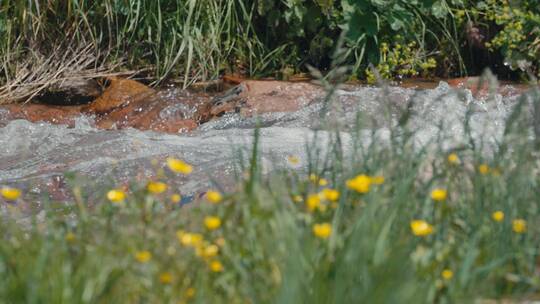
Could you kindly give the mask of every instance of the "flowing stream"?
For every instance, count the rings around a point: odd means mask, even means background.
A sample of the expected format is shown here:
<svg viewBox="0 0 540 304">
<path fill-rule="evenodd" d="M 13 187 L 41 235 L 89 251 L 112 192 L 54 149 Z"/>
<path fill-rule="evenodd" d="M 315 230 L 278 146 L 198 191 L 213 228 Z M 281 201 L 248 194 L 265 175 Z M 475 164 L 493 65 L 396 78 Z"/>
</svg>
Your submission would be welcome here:
<svg viewBox="0 0 540 304">
<path fill-rule="evenodd" d="M 505 119 L 518 99 L 517 95 L 506 97 L 498 95 L 476 100 L 468 90 L 457 92 L 442 81 L 436 88 L 419 90 L 396 87 L 390 87 L 385 89 L 370 87 L 348 87 L 338 90 L 330 103 L 325 107 L 322 101 L 315 102 L 296 112 L 264 114 L 256 118 L 245 118 L 238 114 L 229 114 L 202 125 L 194 132 L 177 135 L 131 129 L 123 130 L 99 130 L 90 126 L 91 117 L 78 117 L 75 127 L 6 119 L 6 114 L 0 111 L 0 185 L 20 186 L 27 195 L 35 197 L 35 204 L 40 205 L 44 200 L 61 201 L 70 198 L 70 187 L 64 173 L 73 172 L 94 191 L 88 195 L 103 196 L 102 187 L 116 187 L 134 179 L 143 180 L 154 175 L 167 157 L 171 156 L 182 159 L 194 166 L 194 172 L 188 176 L 175 178 L 174 187 L 187 198 L 199 195 L 210 187 L 229 187 L 236 173 L 235 166 L 238 162 L 238 153 L 248 153 L 252 146 L 255 127 L 260 124 L 262 163 L 266 171 L 291 165 L 287 160 L 290 155 L 296 155 L 301 161 L 295 168 L 301 169 L 306 167 L 306 141 L 310 140 L 317 129 L 318 135 L 317 145 L 322 149 L 327 148 L 333 129 L 338 128 L 342 131 L 344 148 L 348 150 L 358 116 L 362 119 L 363 135 L 368 142 L 371 128 L 377 128 L 383 135 L 397 119 L 413 98 L 412 109 L 414 114 L 408 124 L 417 131 L 415 140 L 420 144 L 428 143 L 438 134 L 440 129 L 444 130 L 444 147 L 449 148 L 463 144 L 463 123 L 468 109 L 472 109 L 470 118 L 473 135 L 492 143 L 502 135 Z M 175 109 L 165 109 L 161 114 L 166 116 Z"/>
</svg>

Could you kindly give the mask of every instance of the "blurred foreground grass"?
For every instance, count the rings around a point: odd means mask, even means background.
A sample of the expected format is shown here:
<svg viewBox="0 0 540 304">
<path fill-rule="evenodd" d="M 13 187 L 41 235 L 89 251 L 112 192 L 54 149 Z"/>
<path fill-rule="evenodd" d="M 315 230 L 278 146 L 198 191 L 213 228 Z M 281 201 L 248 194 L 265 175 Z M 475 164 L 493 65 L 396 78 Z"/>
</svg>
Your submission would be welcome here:
<svg viewBox="0 0 540 304">
<path fill-rule="evenodd" d="M 539 181 L 540 99 L 537 90 L 520 99 L 507 121 L 504 136 L 490 153 L 486 153 L 481 139 L 469 138 L 468 145 L 447 152 L 436 141 L 427 148 L 415 146 L 412 131 L 406 126 L 411 113 L 406 112 L 391 129 L 389 140 L 367 143 L 361 132 L 354 133 L 352 147 L 343 150 L 342 135 L 336 131 L 329 149 L 323 151 L 308 145 L 306 156 L 309 164 L 306 171 L 282 169 L 263 175 L 257 145 L 258 133 L 256 129 L 252 157 L 238 165 L 239 176 L 236 189 L 228 193 L 210 190 L 202 200 L 180 207 L 180 194 L 166 184 L 178 175 L 189 175 L 193 168 L 180 160 L 170 159 L 156 170 L 157 178 L 145 184 L 131 184 L 128 189 L 103 189 L 103 202 L 90 206 L 86 203 L 84 185 L 73 185 L 74 203 L 61 206 L 54 204 L 44 206 L 45 217 L 33 216 L 30 225 L 22 225 L 6 213 L 0 223 L 0 300 L 11 303 L 381 303 L 463 303 L 483 299 L 535 297 L 540 289 Z M 13 210 L 25 196 L 16 189 L 2 188 L 3 203 Z M 290 155 L 288 162 L 295 168 L 301 156 Z"/>
</svg>

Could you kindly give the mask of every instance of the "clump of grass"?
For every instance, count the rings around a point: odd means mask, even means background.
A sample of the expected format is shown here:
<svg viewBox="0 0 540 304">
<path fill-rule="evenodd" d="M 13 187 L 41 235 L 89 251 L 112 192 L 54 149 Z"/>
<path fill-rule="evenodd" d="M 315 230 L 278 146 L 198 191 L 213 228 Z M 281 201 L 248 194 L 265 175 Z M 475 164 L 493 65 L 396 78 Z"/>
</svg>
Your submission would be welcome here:
<svg viewBox="0 0 540 304">
<path fill-rule="evenodd" d="M 166 76 L 181 76 L 185 86 L 197 80 L 213 79 L 240 54 L 249 62 L 250 72 L 254 73 L 263 68 L 259 65 L 266 61 L 267 51 L 253 32 L 250 20 L 254 5 L 235 0 L 221 1 L 208 0 L 204 1 L 148 1 L 140 0 L 132 2 L 72 0 L 68 1 L 49 1 L 45 3 L 29 1 L 4 1 L 0 10 L 0 55 L 4 69 L 3 81 L 8 81 L 15 77 L 17 64 L 36 53 L 48 59 L 55 53 L 60 41 L 68 40 L 73 44 L 64 47 L 90 47 L 92 51 L 91 55 L 100 61 L 96 63 L 99 67 L 104 64 L 115 66 L 121 63 L 123 67 L 137 69 L 150 69 L 150 73 L 146 72 L 155 83 L 160 83 Z M 32 62 L 35 68 L 40 62 Z M 62 62 L 54 63 L 62 66 Z M 61 62 L 61 58 L 54 58 Z"/>
<path fill-rule="evenodd" d="M 189 177 L 193 167 L 179 160 L 170 159 L 154 180 L 121 188 L 102 189 L 103 200 L 98 204 L 88 206 L 82 185 L 73 184 L 74 204 L 45 206 L 41 218 L 36 215 L 24 226 L 8 215 L 0 224 L 0 298 L 16 302 L 113 302 L 284 303 L 304 302 L 323 303 L 378 302 L 461 302 L 475 299 L 530 296 L 538 293 L 540 286 L 538 278 L 539 217 L 538 192 L 538 138 L 534 131 L 538 121 L 534 110 L 540 101 L 538 90 L 522 98 L 507 121 L 505 134 L 490 157 L 482 152 L 481 142 L 472 138 L 460 150 L 446 151 L 435 141 L 430 149 L 415 148 L 413 132 L 407 126 L 408 112 L 393 126 L 389 142 L 373 139 L 366 145 L 365 132 L 354 132 L 351 149 L 343 149 L 342 133 L 336 132 L 329 149 L 322 151 L 310 146 L 307 151 L 309 166 L 306 172 L 284 169 L 262 176 L 257 143 L 259 134 L 255 129 L 255 143 L 251 157 L 240 163 L 236 190 L 226 193 L 213 190 L 187 208 L 178 205 L 180 192 L 168 187 L 168 181 L 180 175 Z M 11 188 L 4 188 L 1 193 L 5 204 L 12 206 L 25 199 L 25 194 Z M 302 156 L 291 156 L 289 160 L 294 167 Z"/>
<path fill-rule="evenodd" d="M 20 75 L 20 62 L 32 61 L 29 68 L 39 70 L 40 58 L 52 58 L 56 48 L 64 41 L 71 41 L 73 49 L 89 47 L 98 67 L 102 66 L 133 70 L 143 70 L 141 77 L 147 77 L 155 85 L 169 78 L 180 79 L 184 88 L 195 82 L 215 79 L 225 71 L 236 72 L 250 76 L 272 76 L 286 79 L 298 72 L 305 72 L 307 64 L 326 70 L 330 69 L 336 40 L 342 35 L 346 35 L 347 61 L 352 67 L 350 78 L 374 79 L 368 68 L 370 63 L 378 67 L 383 77 L 390 78 L 464 75 L 470 72 L 477 72 L 490 65 L 503 75 L 511 74 L 509 68 L 519 68 L 523 73 L 538 74 L 539 27 L 538 22 L 540 12 L 533 1 L 525 0 L 513 2 L 499 0 L 481 1 L 428 1 L 414 2 L 398 0 L 392 1 L 322 1 L 224 0 L 118 1 L 60 0 L 46 1 L 1 0 L 0 5 L 0 84 L 5 85 Z M 475 57 L 492 58 L 485 62 L 478 62 Z M 62 66 L 62 62 L 54 62 L 51 66 Z"/>
</svg>

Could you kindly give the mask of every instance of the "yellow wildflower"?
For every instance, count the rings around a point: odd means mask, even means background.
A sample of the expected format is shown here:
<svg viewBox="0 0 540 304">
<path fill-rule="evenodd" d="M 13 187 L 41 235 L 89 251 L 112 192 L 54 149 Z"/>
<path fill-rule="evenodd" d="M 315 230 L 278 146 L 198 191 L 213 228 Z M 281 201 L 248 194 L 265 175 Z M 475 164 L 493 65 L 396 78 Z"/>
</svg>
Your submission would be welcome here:
<svg viewBox="0 0 540 304">
<path fill-rule="evenodd" d="M 291 165 L 295 166 L 299 164 L 300 160 L 297 156 L 291 155 L 287 157 L 288 161 Z"/>
<path fill-rule="evenodd" d="M 526 232 L 527 228 L 527 224 L 525 220 L 523 219 L 514 219 L 512 223 L 512 227 L 514 232 L 519 234 L 524 233 Z"/>
<path fill-rule="evenodd" d="M 190 299 L 194 297 L 196 292 L 195 288 L 191 287 L 186 290 L 186 298 Z"/>
<path fill-rule="evenodd" d="M 312 174 L 309 175 L 309 180 L 314 183 L 317 183 L 319 179 L 320 178 L 316 175 L 312 173 Z"/>
<path fill-rule="evenodd" d="M 213 261 L 209 263 L 211 264 L 209 265 L 212 272 L 221 272 L 225 269 L 224 268 L 221 262 L 216 260 Z"/>
<path fill-rule="evenodd" d="M 21 193 L 22 192 L 18 189 L 10 187 L 5 187 L 1 189 L 1 194 L 4 199 L 13 201 L 18 199 L 20 197 Z"/>
<path fill-rule="evenodd" d="M 146 263 L 151 259 L 152 255 L 149 251 L 139 251 L 135 253 L 135 258 L 138 262 L 142 263 Z"/>
<path fill-rule="evenodd" d="M 212 230 L 218 229 L 221 225 L 221 220 L 219 217 L 213 216 L 208 216 L 204 218 L 204 223 L 207 229 Z"/>
<path fill-rule="evenodd" d="M 216 245 L 212 244 L 210 245 L 209 245 L 204 248 L 203 255 L 206 258 L 210 258 L 214 257 L 218 254 L 219 250 L 219 247 Z"/>
<path fill-rule="evenodd" d="M 107 198 L 112 202 L 117 203 L 124 201 L 126 196 L 124 192 L 122 190 L 116 189 L 112 189 L 114 190 L 110 190 L 107 194 Z"/>
<path fill-rule="evenodd" d="M 485 164 L 482 164 L 478 166 L 478 171 L 483 175 L 484 175 L 488 174 L 490 170 L 489 166 Z"/>
<path fill-rule="evenodd" d="M 459 158 L 457 154 L 456 153 L 452 153 L 448 155 L 447 159 L 449 163 L 455 165 L 459 164 Z"/>
<path fill-rule="evenodd" d="M 432 225 L 423 220 L 412 220 L 410 224 L 411 229 L 413 234 L 417 236 L 426 236 L 432 234 L 434 229 Z"/>
<path fill-rule="evenodd" d="M 159 194 L 164 192 L 167 190 L 167 186 L 165 183 L 161 182 L 156 182 L 150 181 L 147 185 L 147 190 L 151 193 L 155 194 Z"/>
<path fill-rule="evenodd" d="M 185 246 L 198 246 L 203 240 L 203 238 L 201 234 L 193 233 L 188 233 L 181 231 L 177 231 L 176 235 L 180 243 Z"/>
<path fill-rule="evenodd" d="M 327 185 L 328 183 L 328 181 L 326 179 L 323 178 L 319 179 L 319 183 L 318 181 L 319 186 L 323 186 L 323 187 Z"/>
<path fill-rule="evenodd" d="M 384 183 L 385 181 L 385 180 L 384 176 L 378 175 L 380 176 L 375 176 L 371 177 L 371 183 L 375 185 L 380 185 Z"/>
<path fill-rule="evenodd" d="M 453 271 L 452 271 L 449 269 L 444 269 L 441 274 L 441 277 L 442 275 L 443 279 L 448 280 L 452 279 L 453 275 Z"/>
<path fill-rule="evenodd" d="M 209 190 L 206 194 L 206 199 L 210 202 L 216 204 L 222 201 L 222 195 L 218 192 L 213 190 Z"/>
<path fill-rule="evenodd" d="M 173 279 L 173 275 L 169 272 L 164 272 L 159 275 L 159 279 L 160 283 L 164 284 L 168 284 L 172 283 Z"/>
<path fill-rule="evenodd" d="M 497 222 L 500 222 L 504 220 L 505 214 L 501 211 L 496 211 L 492 213 L 492 219 Z"/>
<path fill-rule="evenodd" d="M 331 224 L 327 223 L 323 223 L 319 224 L 315 224 L 312 229 L 315 236 L 322 239 L 326 239 L 331 235 L 332 229 Z"/>
<path fill-rule="evenodd" d="M 326 199 L 333 202 L 337 201 L 339 199 L 340 195 L 339 191 L 338 191 L 334 189 L 330 189 L 326 188 L 328 189 L 323 189 L 323 191 L 322 192 L 325 198 Z"/>
<path fill-rule="evenodd" d="M 444 201 L 447 197 L 447 192 L 445 189 L 437 188 L 431 192 L 431 198 L 436 201 Z"/>
<path fill-rule="evenodd" d="M 314 211 L 321 206 L 320 196 L 317 194 L 312 194 L 307 197 L 306 203 L 309 211 L 313 212 Z"/>
<path fill-rule="evenodd" d="M 65 240 L 70 243 L 74 242 L 76 238 L 75 234 L 71 232 L 68 232 L 65 236 Z"/>
<path fill-rule="evenodd" d="M 299 203 L 303 201 L 303 197 L 300 195 L 294 195 L 293 197 L 293 201 L 297 203 Z"/>
<path fill-rule="evenodd" d="M 188 164 L 181 160 L 173 158 L 168 158 L 167 160 L 167 164 L 170 170 L 177 173 L 188 174 L 192 173 L 193 168 L 192 166 Z"/>
<path fill-rule="evenodd" d="M 356 191 L 360 193 L 365 193 L 369 192 L 371 183 L 371 179 L 369 176 L 365 175 L 361 174 L 363 175 L 359 175 L 354 178 L 347 181 L 346 184 L 348 188 Z"/>
<path fill-rule="evenodd" d="M 180 203 L 182 198 L 180 194 L 172 194 L 170 198 L 171 202 L 175 204 Z"/>
</svg>

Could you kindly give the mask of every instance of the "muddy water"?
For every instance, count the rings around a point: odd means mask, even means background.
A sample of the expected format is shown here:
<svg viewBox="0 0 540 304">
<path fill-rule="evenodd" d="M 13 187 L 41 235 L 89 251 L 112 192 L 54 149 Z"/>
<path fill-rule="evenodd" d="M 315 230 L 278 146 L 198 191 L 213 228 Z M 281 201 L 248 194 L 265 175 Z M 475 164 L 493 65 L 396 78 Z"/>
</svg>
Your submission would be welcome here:
<svg viewBox="0 0 540 304">
<path fill-rule="evenodd" d="M 447 149 L 464 144 L 463 123 L 468 109 L 472 109 L 471 123 L 474 137 L 493 144 L 502 135 L 505 119 L 517 100 L 517 92 L 503 95 L 497 93 L 475 98 L 470 90 L 456 91 L 444 81 L 430 88 L 409 88 L 399 87 L 379 88 L 360 86 L 345 86 L 337 91 L 329 104 L 325 104 L 323 94 L 315 94 L 297 110 L 286 112 L 268 112 L 251 115 L 235 111 L 223 115 L 201 125 L 191 132 L 174 134 L 133 129 L 104 130 L 96 128 L 93 115 L 78 115 L 71 126 L 12 119 L 6 109 L 0 110 L 0 185 L 18 186 L 24 190 L 28 204 L 38 206 L 47 200 L 62 201 L 70 198 L 70 180 L 65 173 L 74 172 L 88 189 L 87 194 L 97 200 L 103 199 L 103 186 L 107 188 L 125 185 L 132 179 L 143 181 L 155 175 L 166 157 L 173 156 L 194 164 L 194 172 L 188 177 L 174 178 L 173 186 L 188 199 L 199 195 L 210 187 L 229 189 L 237 173 L 238 154 L 247 155 L 253 143 L 254 128 L 261 125 L 261 146 L 263 165 L 266 171 L 291 166 L 286 159 L 291 155 L 299 156 L 301 163 L 294 166 L 298 171 L 306 167 L 305 146 L 317 130 L 318 135 L 316 145 L 324 151 L 335 128 L 342 130 L 344 151 L 350 150 L 353 131 L 358 118 L 362 119 L 362 141 L 370 141 L 370 128 L 377 128 L 383 138 L 413 98 L 413 115 L 409 126 L 417 131 L 416 140 L 419 145 L 430 143 L 442 128 L 444 145 Z M 164 107 L 159 116 L 166 120 L 191 107 L 181 104 Z M 180 90 L 168 90 L 165 94 L 182 94 Z"/>
</svg>

